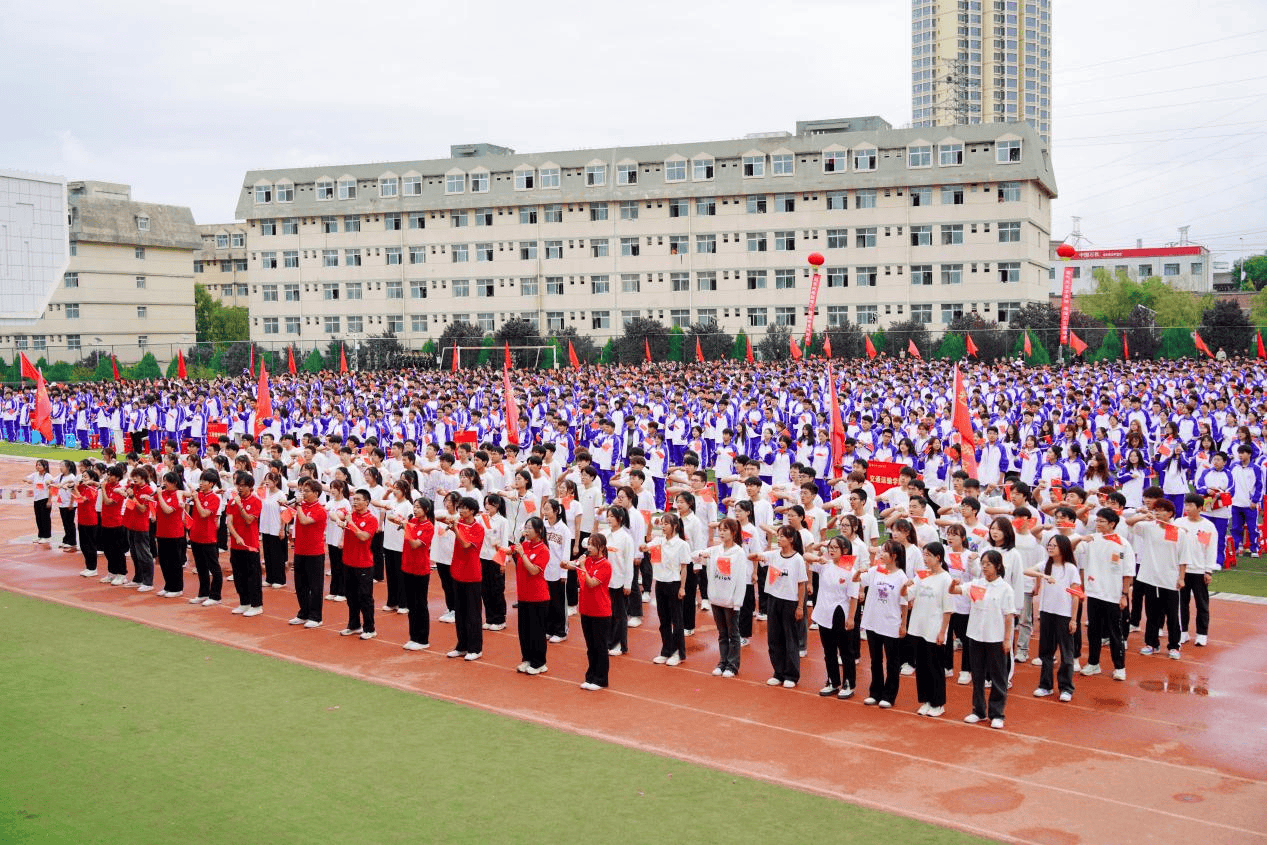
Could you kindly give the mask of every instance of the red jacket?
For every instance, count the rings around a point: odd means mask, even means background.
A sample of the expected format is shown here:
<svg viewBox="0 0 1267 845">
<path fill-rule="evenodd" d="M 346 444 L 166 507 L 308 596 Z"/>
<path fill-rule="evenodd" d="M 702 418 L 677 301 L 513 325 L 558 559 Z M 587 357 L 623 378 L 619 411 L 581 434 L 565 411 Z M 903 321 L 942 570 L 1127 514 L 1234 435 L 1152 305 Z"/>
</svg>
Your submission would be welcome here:
<svg viewBox="0 0 1267 845">
<path fill-rule="evenodd" d="M 402 573 L 421 576 L 431 574 L 431 560 L 430 551 L 435 529 L 434 522 L 415 518 L 410 519 L 404 526 L 405 532 L 402 555 Z M 421 541 L 418 547 L 414 548 L 411 541 Z"/>
<path fill-rule="evenodd" d="M 191 543 L 212 544 L 217 543 L 219 496 L 214 492 L 203 493 L 199 492 L 194 494 L 197 500 L 203 508 L 211 512 L 207 517 L 201 517 L 196 509 L 191 510 L 189 535 Z"/>
<path fill-rule="evenodd" d="M 539 567 L 538 573 L 534 575 L 529 573 L 518 553 L 513 553 L 516 570 L 516 590 L 519 601 L 536 602 L 549 601 L 549 588 L 544 576 L 544 570 L 549 561 L 550 554 L 546 543 L 539 541 L 523 543 L 524 553 L 534 566 Z"/>
<path fill-rule="evenodd" d="M 315 521 L 307 525 L 299 519 L 297 514 L 293 523 L 294 537 L 294 555 L 299 556 L 323 556 L 326 550 L 325 535 L 329 513 L 320 502 L 308 503 L 301 502 L 297 508 L 304 516 Z"/>
<path fill-rule="evenodd" d="M 611 578 L 611 564 L 605 557 L 596 559 L 587 556 L 582 564 L 581 570 L 578 574 L 579 586 L 579 611 L 581 615 L 597 617 L 612 616 L 611 598 L 608 589 Z M 595 588 L 588 586 L 587 576 L 598 579 L 599 583 Z"/>
<path fill-rule="evenodd" d="M 373 566 L 372 548 L 373 536 L 378 530 L 378 520 L 368 510 L 363 513 L 352 511 L 349 515 L 344 537 L 343 560 L 345 566 L 356 568 L 369 568 Z M 370 535 L 368 539 L 362 540 L 357 537 L 353 528 Z"/>
<path fill-rule="evenodd" d="M 459 522 L 450 527 L 457 533 L 459 538 L 464 538 L 471 544 L 465 547 L 460 539 L 455 539 L 453 555 L 450 572 L 454 580 L 466 583 L 477 583 L 482 580 L 481 563 L 479 555 L 485 532 L 484 526 L 479 520 L 469 524 Z"/>
</svg>

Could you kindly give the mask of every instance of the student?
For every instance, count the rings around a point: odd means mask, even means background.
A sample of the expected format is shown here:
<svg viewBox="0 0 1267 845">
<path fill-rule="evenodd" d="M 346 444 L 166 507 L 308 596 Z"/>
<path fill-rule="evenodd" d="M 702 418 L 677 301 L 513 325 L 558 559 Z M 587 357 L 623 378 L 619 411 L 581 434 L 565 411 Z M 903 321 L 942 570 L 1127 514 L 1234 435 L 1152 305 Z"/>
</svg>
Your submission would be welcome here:
<svg viewBox="0 0 1267 845">
<path fill-rule="evenodd" d="M 302 625 L 308 629 L 320 627 L 323 619 L 323 596 L 326 542 L 329 514 L 319 500 L 323 491 L 321 483 L 314 478 L 307 478 L 300 483 L 300 501 L 295 511 L 294 522 L 294 550 L 293 567 L 296 597 L 298 604 L 297 615 L 288 622 L 292 625 Z"/>
<path fill-rule="evenodd" d="M 373 543 L 378 531 L 378 520 L 370 510 L 371 492 L 361 487 L 351 497 L 351 511 L 344 527 L 343 559 L 347 589 L 348 624 L 339 634 L 345 637 L 359 635 L 362 640 L 369 640 L 376 637 L 373 590 Z"/>
<path fill-rule="evenodd" d="M 1062 534 L 1053 534 L 1046 544 L 1047 559 L 1045 565 L 1027 570 L 1026 576 L 1040 580 L 1039 657 L 1042 662 L 1038 686 L 1033 693 L 1035 697 L 1051 696 L 1053 689 L 1053 668 L 1055 651 L 1059 647 L 1061 663 L 1058 680 L 1060 701 L 1071 702 L 1074 690 L 1074 633 L 1077 628 L 1075 617 L 1081 598 L 1073 592 L 1081 592 L 1081 575 L 1078 570 L 1071 540 Z"/>
<path fill-rule="evenodd" d="M 892 707 L 899 692 L 901 659 L 901 640 L 906 635 L 907 579 L 905 568 L 905 546 L 890 539 L 884 544 L 876 557 L 877 566 L 864 569 L 855 567 L 854 578 L 866 592 L 866 601 L 861 620 L 862 626 L 867 635 L 871 666 L 871 678 L 868 697 L 862 703 L 887 709 Z"/>
<path fill-rule="evenodd" d="M 676 666 L 686 659 L 682 607 L 688 575 L 691 565 L 691 552 L 687 543 L 681 536 L 682 520 L 676 513 L 666 513 L 659 520 L 664 533 L 662 540 L 654 540 L 642 548 L 649 551 L 652 562 L 656 604 L 659 620 L 661 650 L 652 663 Z"/>
<path fill-rule="evenodd" d="M 629 528 L 630 523 L 628 510 L 618 505 L 612 505 L 607 510 L 603 533 L 606 539 L 606 555 L 611 568 L 610 584 L 611 598 L 609 637 L 609 652 L 612 657 L 628 653 L 627 600 L 633 585 L 634 556 L 636 545 Z"/>
<path fill-rule="evenodd" d="M 155 594 L 160 597 L 180 597 L 183 592 L 183 570 L 186 558 L 186 537 L 183 480 L 180 474 L 168 471 L 162 478 L 163 488 L 156 497 L 156 535 L 158 546 L 158 561 L 163 577 L 163 588 Z"/>
<path fill-rule="evenodd" d="M 728 678 L 734 678 L 739 672 L 741 647 L 738 626 L 738 613 L 742 606 L 747 586 L 752 583 L 754 570 L 743 548 L 739 543 L 741 530 L 736 519 L 728 518 L 721 521 L 718 529 L 722 544 L 696 554 L 705 559 L 711 608 L 718 635 L 719 662 L 711 674 Z"/>
<path fill-rule="evenodd" d="M 124 526 L 127 530 L 128 548 L 133 563 L 133 579 L 124 586 L 137 588 L 138 592 L 149 592 L 153 590 L 153 579 L 154 561 L 152 544 L 149 532 L 151 512 L 154 507 L 155 490 L 149 484 L 149 470 L 139 465 L 132 470 L 130 483 L 126 491 L 127 499 L 124 504 Z"/>
<path fill-rule="evenodd" d="M 1101 674 L 1100 659 L 1103 639 L 1108 639 L 1110 655 L 1114 667 L 1113 679 L 1126 681 L 1125 652 L 1121 614 L 1127 607 L 1135 570 L 1135 555 L 1131 544 L 1117 533 L 1120 517 L 1112 508 L 1101 508 L 1096 512 L 1094 520 L 1095 534 L 1080 537 L 1074 553 L 1082 574 L 1087 601 L 1087 628 L 1088 662 L 1081 671 L 1085 677 Z"/>
<path fill-rule="evenodd" d="M 431 548 L 431 560 L 434 570 L 438 573 L 445 605 L 445 612 L 438 617 L 438 622 L 451 624 L 455 622 L 456 596 L 451 573 L 451 566 L 455 545 L 455 534 L 448 526 L 450 518 L 456 516 L 461 497 L 457 491 L 450 491 L 444 495 L 435 511 L 435 531 Z"/>
<path fill-rule="evenodd" d="M 1182 544 L 1182 530 L 1172 522 L 1175 512 L 1174 506 L 1168 497 L 1157 500 L 1151 510 L 1131 517 L 1126 520 L 1134 529 L 1138 568 L 1136 582 L 1145 586 L 1144 600 L 1147 613 L 1144 629 L 1144 644 L 1139 653 L 1146 656 L 1160 653 L 1159 631 L 1164 618 L 1168 635 L 1167 650 L 1171 660 L 1181 659 L 1180 642 L 1179 593 L 1183 587 L 1186 576 L 1186 558 Z"/>
<path fill-rule="evenodd" d="M 329 592 L 324 599 L 336 602 L 346 602 L 346 571 L 343 561 L 343 547 L 346 523 L 351 511 L 351 503 L 347 495 L 349 491 L 347 479 L 335 476 L 329 483 L 329 495 L 325 506 L 328 514 L 326 534 L 325 538 L 327 555 L 330 563 L 330 577 Z"/>
<path fill-rule="evenodd" d="M 287 546 L 284 538 L 286 527 L 281 515 L 287 499 L 287 491 L 281 474 L 275 470 L 266 474 L 260 491 L 261 509 L 259 520 L 259 531 L 265 575 L 263 585 L 278 590 L 286 584 Z"/>
<path fill-rule="evenodd" d="M 577 571 L 579 587 L 579 608 L 588 661 L 584 682 L 580 685 L 583 690 L 594 691 L 608 687 L 610 657 L 608 649 L 611 608 L 609 585 L 611 581 L 611 566 L 606 557 L 606 536 L 594 533 L 587 539 L 587 556 L 564 566 Z"/>
<path fill-rule="evenodd" d="M 234 583 L 239 599 L 239 605 L 231 612 L 236 615 L 255 616 L 262 614 L 262 589 L 259 520 L 263 504 L 254 491 L 254 479 L 249 472 L 239 470 L 234 477 L 236 492 L 232 494 L 226 509 L 226 524 L 230 539 L 230 560 Z"/>
<path fill-rule="evenodd" d="M 431 499 L 420 497 L 412 502 L 413 513 L 411 519 L 404 525 L 401 570 L 403 605 L 409 609 L 408 620 L 409 640 L 402 646 L 406 650 L 415 651 L 429 648 L 430 620 L 428 600 L 428 591 L 431 568 L 431 549 L 435 533 L 434 507 Z"/>
<path fill-rule="evenodd" d="M 393 482 L 385 499 L 386 507 L 381 510 L 383 546 L 384 571 L 387 588 L 387 595 L 382 612 L 408 614 L 409 606 L 403 594 L 401 571 L 404 546 L 404 527 L 413 516 L 414 509 L 411 500 L 413 488 L 409 481 L 399 480 Z"/>
<path fill-rule="evenodd" d="M 35 463 L 35 471 L 24 478 L 33 487 L 33 504 L 37 533 L 33 543 L 51 545 L 51 510 L 52 502 L 50 494 L 53 483 L 53 478 L 50 473 L 48 460 L 38 459 Z"/>
<path fill-rule="evenodd" d="M 823 650 L 827 681 L 818 694 L 823 697 L 838 695 L 848 688 L 851 696 L 854 683 L 854 659 L 849 646 L 848 613 L 854 588 L 853 571 L 856 561 L 851 539 L 846 537 L 843 533 L 831 538 L 826 545 L 826 559 L 812 565 L 818 572 L 818 588 L 811 618 L 817 625 Z M 855 517 L 851 524 L 858 524 Z"/>
<path fill-rule="evenodd" d="M 91 577 L 97 574 L 99 540 L 99 516 L 98 509 L 100 475 L 95 468 L 85 466 L 81 471 L 73 495 L 72 502 L 75 508 L 75 517 L 80 549 L 86 567 L 79 573 L 83 577 Z"/>
<path fill-rule="evenodd" d="M 794 688 L 800 680 L 800 662 L 796 625 L 804 620 L 806 594 L 808 579 L 801 533 L 790 525 L 779 527 L 777 534 L 777 549 L 753 556 L 755 562 L 763 559 L 767 566 L 766 585 L 768 615 L 767 634 L 767 648 L 773 671 L 773 676 L 766 681 L 767 685 Z"/>
<path fill-rule="evenodd" d="M 189 539 L 199 584 L 198 593 L 189 603 L 206 607 L 217 606 L 221 602 L 223 577 L 219 561 L 219 550 L 217 544 L 217 533 L 221 498 L 218 491 L 220 480 L 218 472 L 206 469 L 200 474 L 197 491 L 187 499 L 190 519 Z"/>
<path fill-rule="evenodd" d="M 920 703 L 919 714 L 936 718 L 943 715 L 946 701 L 946 676 L 944 664 L 944 648 L 954 604 L 950 588 L 953 579 L 946 569 L 946 554 L 944 546 L 939 542 L 926 543 L 922 551 L 925 568 L 918 571 L 913 589 L 907 591 L 913 593 L 907 629 L 908 637 L 913 638 L 915 645 L 917 699 Z"/>
<path fill-rule="evenodd" d="M 505 568 L 504 556 L 510 540 L 509 534 L 510 526 L 506 518 L 505 500 L 498 493 L 488 493 L 483 500 L 484 509 L 479 519 L 484 530 L 480 551 L 482 599 L 485 618 L 483 628 L 493 631 L 505 630 L 507 609 L 505 594 Z"/>
<path fill-rule="evenodd" d="M 454 534 L 454 547 L 451 568 L 454 592 L 457 644 L 445 655 L 450 658 L 462 658 L 468 661 L 478 660 L 482 655 L 481 597 L 482 563 L 479 556 L 485 535 L 485 525 L 475 518 L 480 509 L 480 503 L 471 496 L 462 496 L 457 505 L 456 514 L 446 518 L 450 529 Z"/>
<path fill-rule="evenodd" d="M 971 683 L 971 662 L 970 651 L 967 647 L 967 627 L 970 611 L 970 602 L 966 594 L 955 594 L 949 631 L 943 655 L 943 665 L 948 672 L 953 673 L 955 647 L 954 640 L 958 639 L 960 643 L 960 671 L 956 681 L 959 686 Z M 946 558 L 947 568 L 954 580 L 965 583 L 974 577 L 980 577 L 980 568 L 975 562 L 979 556 L 967 547 L 967 536 L 965 527 L 959 523 L 945 527 L 947 541 Z"/>
<path fill-rule="evenodd" d="M 59 548 L 68 553 L 78 552 L 76 534 L 76 509 L 74 505 L 74 492 L 78 481 L 75 463 L 65 459 L 61 464 L 61 471 L 55 482 L 55 486 L 52 492 L 56 493 L 55 501 L 50 497 L 50 505 L 55 503 L 58 508 L 63 530 L 63 537 Z"/>
<path fill-rule="evenodd" d="M 548 643 L 560 643 L 566 641 L 568 634 L 568 618 L 566 600 L 566 578 L 562 563 L 571 558 L 573 536 L 566 520 L 566 512 L 559 501 L 547 498 L 542 505 L 542 513 L 546 531 L 545 540 L 550 553 L 550 559 L 544 574 L 550 596 L 545 623 Z"/>
<path fill-rule="evenodd" d="M 512 546 L 512 559 L 516 574 L 516 594 L 518 598 L 518 633 L 522 660 L 516 670 L 533 676 L 547 672 L 546 657 L 547 645 L 546 618 L 550 602 L 550 590 L 544 574 L 550 562 L 550 550 L 546 542 L 546 526 L 539 516 L 531 516 L 523 523 L 524 538 Z"/>
<path fill-rule="evenodd" d="M 1220 549 L 1217 526 L 1212 520 L 1202 516 L 1203 498 L 1198 494 L 1189 493 L 1185 498 L 1185 517 L 1177 522 L 1186 532 L 1186 544 L 1183 559 L 1186 563 L 1186 574 L 1180 595 L 1181 643 L 1188 641 L 1189 612 L 1194 599 L 1196 607 L 1196 630 L 1195 645 L 1203 648 L 1208 642 L 1209 610 L 1209 585 L 1212 579 L 1212 572 L 1218 568 L 1217 557 Z"/>
<path fill-rule="evenodd" d="M 951 589 L 955 592 L 967 591 L 971 602 L 967 647 L 972 650 L 973 694 L 971 711 L 963 720 L 971 725 L 988 718 L 993 729 L 1004 729 L 1008 678 L 1007 659 L 1011 641 L 1016 602 L 1012 588 L 1006 579 L 1003 556 L 997 548 L 991 548 L 981 554 L 981 566 L 984 577 L 966 585 L 954 584 Z M 985 696 L 985 684 L 988 680 L 991 684 L 988 707 Z"/>
</svg>

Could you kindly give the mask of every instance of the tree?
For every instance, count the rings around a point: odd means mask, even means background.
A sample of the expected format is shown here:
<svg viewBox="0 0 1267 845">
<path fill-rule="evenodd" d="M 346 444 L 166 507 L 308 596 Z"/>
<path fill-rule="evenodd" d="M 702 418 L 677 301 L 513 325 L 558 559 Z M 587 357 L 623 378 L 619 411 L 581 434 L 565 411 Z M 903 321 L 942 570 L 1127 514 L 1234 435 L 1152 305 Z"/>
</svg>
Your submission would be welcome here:
<svg viewBox="0 0 1267 845">
<path fill-rule="evenodd" d="M 223 305 L 214 298 L 202 284 L 195 283 L 194 289 L 196 338 L 200 342 L 208 342 L 213 343 L 235 341 L 245 341 L 249 339 L 249 316 L 247 307 L 228 307 Z"/>
<path fill-rule="evenodd" d="M 667 360 L 669 349 L 668 329 L 661 323 L 653 319 L 639 317 L 629 321 L 625 326 L 623 334 L 616 341 L 615 353 L 616 361 L 622 364 L 636 364 L 645 360 L 645 346 L 649 345 L 653 361 L 660 362 Z"/>
<path fill-rule="evenodd" d="M 790 345 L 791 333 L 790 328 L 784 325 L 776 324 L 768 327 L 765 338 L 761 340 L 753 351 L 761 360 L 770 361 L 783 361 L 790 357 Z"/>
<path fill-rule="evenodd" d="M 1161 358 L 1173 360 L 1196 357 L 1197 353 L 1191 331 L 1181 327 L 1172 327 L 1164 330 L 1161 336 L 1158 354 Z"/>
<path fill-rule="evenodd" d="M 1232 279 L 1236 290 L 1244 289 L 1248 290 L 1261 291 L 1267 286 L 1267 255 L 1258 255 L 1234 262 L 1232 270 Z M 1244 287 L 1241 281 L 1242 268 L 1246 276 Z"/>
<path fill-rule="evenodd" d="M 125 378 L 138 380 L 157 379 L 162 377 L 162 372 L 153 353 L 147 352 L 138 363 L 126 369 L 126 372 L 120 372 Z"/>
<path fill-rule="evenodd" d="M 1027 357 L 1024 353 L 1025 334 L 1022 332 L 1017 335 L 1012 351 L 1012 356 L 1023 358 L 1028 366 L 1042 366 L 1050 364 L 1050 355 L 1040 339 L 1034 336 L 1030 337 L 1031 353 Z"/>
<path fill-rule="evenodd" d="M 1155 312 L 1141 304 L 1133 310 L 1122 327 L 1122 335 L 1129 346 L 1129 359 L 1151 359 L 1156 357 L 1161 341 L 1161 332 L 1157 325 Z"/>
<path fill-rule="evenodd" d="M 1131 281 L 1125 269 L 1119 269 L 1112 277 L 1105 270 L 1096 270 L 1097 287 L 1095 292 L 1078 296 L 1076 302 L 1078 310 L 1097 320 L 1120 325 L 1128 323 L 1136 309 L 1141 306 L 1154 311 L 1156 324 L 1165 327 L 1195 327 L 1203 310 L 1213 305 L 1210 297 L 1195 297 L 1191 292 L 1178 289 L 1155 276 L 1139 282 Z"/>
<path fill-rule="evenodd" d="M 690 361 L 695 362 L 695 351 L 697 340 L 706 361 L 716 361 L 726 359 L 732 352 L 735 342 L 732 336 L 722 330 L 714 319 L 690 325 L 686 338 L 685 349 L 686 356 Z M 740 360 L 744 360 L 741 354 Z"/>
<path fill-rule="evenodd" d="M 913 342 L 923 358 L 931 357 L 933 350 L 933 345 L 926 324 L 913 319 L 892 323 L 885 332 L 890 350 L 895 357 L 908 352 L 909 343 Z"/>
<path fill-rule="evenodd" d="M 301 369 L 307 373 L 317 373 L 327 368 L 324 360 L 319 350 L 315 348 L 303 359 Z"/>
<path fill-rule="evenodd" d="M 615 339 L 610 337 L 603 348 L 599 358 L 599 363 L 607 365 L 612 364 L 615 358 Z"/>
<path fill-rule="evenodd" d="M 681 328 L 675 325 L 670 329 L 669 336 L 669 348 L 667 356 L 667 360 L 680 363 L 683 359 L 684 334 Z"/>
<path fill-rule="evenodd" d="M 555 331 L 551 337 L 558 343 L 560 351 L 559 366 L 571 365 L 567 355 L 567 346 L 570 341 L 578 359 L 584 365 L 597 363 L 601 354 L 592 336 L 579 334 L 574 326 L 566 326 L 565 328 Z"/>
<path fill-rule="evenodd" d="M 549 353 L 538 355 L 539 350 L 525 351 L 521 347 L 532 346 L 541 346 L 547 343 L 537 330 L 536 324 L 520 317 L 515 317 L 502 324 L 493 335 L 497 346 L 502 347 L 509 345 L 513 366 L 517 368 L 536 366 L 541 357 L 549 357 Z"/>
<path fill-rule="evenodd" d="M 1010 342 L 1009 333 L 996 322 L 986 320 L 976 313 L 969 312 L 953 320 L 947 327 L 947 333 L 971 334 L 974 343 L 978 350 L 976 357 L 972 360 L 991 362 L 1007 357 L 1010 350 Z M 966 336 L 964 346 L 966 356 Z"/>
<path fill-rule="evenodd" d="M 1257 325 L 1263 325 L 1267 324 L 1267 289 L 1261 290 L 1250 299 L 1250 313 L 1252 321 Z"/>
<path fill-rule="evenodd" d="M 884 329 L 878 329 L 870 334 L 870 338 L 878 356 L 886 353 L 888 349 L 889 339 Z M 865 340 L 864 342 L 864 355 L 865 353 Z"/>
<path fill-rule="evenodd" d="M 948 360 L 959 360 L 967 356 L 965 335 L 957 333 L 952 333 L 948 331 L 944 336 L 935 353 L 936 357 Z"/>
<path fill-rule="evenodd" d="M 1037 355 L 1037 346 L 1042 345 L 1046 351 L 1055 349 L 1059 343 L 1060 310 L 1046 302 L 1039 303 L 1026 303 L 1009 321 L 1010 330 L 1020 337 L 1025 330 L 1029 330 L 1032 344 Z"/>
<path fill-rule="evenodd" d="M 1210 308 L 1203 312 L 1198 331 L 1212 351 L 1217 352 L 1221 347 L 1228 355 L 1243 354 L 1252 354 L 1256 352 L 1255 343 L 1255 329 L 1247 314 L 1230 299 L 1224 299 L 1217 302 Z"/>
<path fill-rule="evenodd" d="M 472 323 L 454 320 L 447 325 L 442 333 L 438 344 L 440 354 L 444 356 L 443 366 L 448 368 L 451 364 L 452 348 L 455 344 L 460 347 L 474 346 L 479 347 L 484 337 L 484 332 Z M 462 350 L 459 366 L 464 367 L 471 367 L 475 366 L 480 354 L 479 350 Z"/>
<path fill-rule="evenodd" d="M 745 330 L 741 328 L 739 332 L 735 337 L 733 346 L 730 356 L 732 360 L 739 361 L 745 361 L 747 353 L 748 336 L 746 335 Z"/>
<path fill-rule="evenodd" d="M 98 359 L 91 378 L 95 381 L 109 381 L 113 380 L 113 363 L 110 355 L 101 355 Z"/>
<path fill-rule="evenodd" d="M 362 370 L 379 370 L 392 368 L 401 355 L 405 354 L 406 349 L 396 336 L 389 332 L 379 335 L 370 335 L 360 342 L 360 347 L 357 353 L 357 369 Z"/>
<path fill-rule="evenodd" d="M 865 346 L 864 335 L 859 325 L 844 321 L 838 325 L 830 327 L 824 334 L 824 342 L 830 340 L 833 359 L 839 359 L 860 358 L 865 356 Z"/>
<path fill-rule="evenodd" d="M 1088 348 L 1088 357 L 1091 350 L 1096 350 L 1102 344 L 1107 328 L 1103 322 L 1084 313 L 1077 309 L 1072 309 L 1070 316 L 1070 331 L 1075 332 Z M 1072 356 L 1072 350 L 1067 354 Z"/>
<path fill-rule="evenodd" d="M 492 361 L 492 353 L 497 341 L 490 335 L 484 337 L 480 344 L 481 347 L 477 354 L 476 363 L 476 367 L 482 367 L 489 366 Z M 496 363 L 500 368 L 503 358 L 499 357 Z"/>
<path fill-rule="evenodd" d="M 1089 361 L 1113 361 L 1121 358 L 1121 341 L 1115 327 L 1110 326 L 1099 346 L 1087 356 Z"/>
</svg>

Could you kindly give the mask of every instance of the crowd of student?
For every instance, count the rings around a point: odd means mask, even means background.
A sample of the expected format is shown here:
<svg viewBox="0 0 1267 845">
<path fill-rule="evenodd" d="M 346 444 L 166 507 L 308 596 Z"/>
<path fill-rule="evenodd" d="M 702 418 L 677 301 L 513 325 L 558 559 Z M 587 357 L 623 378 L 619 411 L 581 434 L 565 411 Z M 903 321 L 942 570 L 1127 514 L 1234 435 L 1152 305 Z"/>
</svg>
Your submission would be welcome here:
<svg viewBox="0 0 1267 845">
<path fill-rule="evenodd" d="M 224 600 L 221 552 L 227 550 L 238 615 L 260 615 L 266 593 L 294 579 L 295 626 L 321 627 L 328 603 L 346 604 L 344 636 L 374 639 L 376 612 L 408 614 L 408 651 L 430 648 L 429 581 L 435 569 L 454 640 L 449 658 L 479 660 L 485 634 L 507 626 L 506 569 L 513 570 L 522 673 L 546 672 L 548 646 L 566 641 L 578 616 L 589 657 L 583 689 L 607 687 L 613 658 L 629 654 L 629 629 L 655 620 L 661 644 L 652 662 L 678 667 L 703 613 L 711 617 L 717 640 L 716 676 L 735 677 L 750 638 L 764 630 L 771 686 L 797 687 L 813 650 L 821 654 L 824 696 L 854 697 L 865 640 L 869 669 L 863 704 L 893 707 L 904 675 L 913 675 L 920 714 L 943 715 L 948 681 L 973 685 L 970 720 L 1001 727 L 1017 664 L 1040 665 L 1035 695 L 1072 699 L 1076 677 L 1097 676 L 1106 644 L 1114 680 L 1126 679 L 1126 639 L 1142 627 L 1142 654 L 1180 659 L 1195 615 L 1195 647 L 1207 644 L 1209 576 L 1246 532 L 1256 555 L 1264 451 L 1259 417 L 1266 371 L 1252 362 L 1031 370 L 1007 365 L 967 369 L 976 461 L 965 471 L 953 426 L 949 369 L 917 362 L 879 361 L 848 371 L 837 385 L 847 439 L 841 456 L 831 454 L 827 373 L 820 361 L 781 366 L 657 367 L 518 374 L 520 442 L 509 442 L 498 389 L 489 389 L 486 374 L 418 372 L 282 379 L 274 418 L 256 420 L 247 381 L 61 390 L 59 402 L 145 412 L 127 432 L 139 450 L 52 468 L 39 460 L 32 475 L 38 542 L 52 543 L 52 513 L 61 515 L 63 551 L 83 553 L 83 576 L 94 577 L 102 555 L 109 585 L 153 592 L 155 560 L 162 576 L 157 596 L 211 608 Z M 897 484 L 878 495 L 866 472 L 872 460 L 902 464 Z M 183 583 L 188 556 L 198 576 L 196 591 Z M 109 419 L 101 442 L 120 439 Z"/>
</svg>

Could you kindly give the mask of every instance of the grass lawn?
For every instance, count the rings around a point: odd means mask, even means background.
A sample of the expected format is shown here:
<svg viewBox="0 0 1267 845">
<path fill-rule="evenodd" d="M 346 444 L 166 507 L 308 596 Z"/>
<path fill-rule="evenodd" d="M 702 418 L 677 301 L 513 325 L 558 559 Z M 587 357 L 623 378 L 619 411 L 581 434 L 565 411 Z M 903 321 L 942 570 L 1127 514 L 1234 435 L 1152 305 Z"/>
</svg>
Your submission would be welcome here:
<svg viewBox="0 0 1267 845">
<path fill-rule="evenodd" d="M 8 455 L 35 458 L 44 458 L 51 461 L 67 459 L 77 461 L 87 457 L 100 458 L 100 451 L 92 451 L 68 449 L 51 446 L 6 442 L 0 442 L 0 455 Z"/>
<path fill-rule="evenodd" d="M 0 723 L 5 724 L 0 782 L 0 843 L 163 843 L 193 839 L 203 843 L 362 842 L 464 842 L 663 841 L 665 829 L 686 831 L 691 842 L 741 841 L 763 830 L 782 840 L 937 843 L 978 841 L 956 832 L 494 715 L 0 591 Z M 841 777 L 866 777 L 850 771 L 842 758 Z M 603 706 L 597 696 L 577 705 Z"/>
<path fill-rule="evenodd" d="M 1222 592 L 1262 597 L 1267 597 L 1267 559 L 1261 558 L 1255 559 L 1240 555 L 1236 569 L 1227 569 L 1214 573 L 1212 582 L 1210 586 L 1211 592 Z"/>
</svg>

